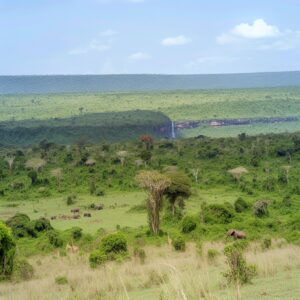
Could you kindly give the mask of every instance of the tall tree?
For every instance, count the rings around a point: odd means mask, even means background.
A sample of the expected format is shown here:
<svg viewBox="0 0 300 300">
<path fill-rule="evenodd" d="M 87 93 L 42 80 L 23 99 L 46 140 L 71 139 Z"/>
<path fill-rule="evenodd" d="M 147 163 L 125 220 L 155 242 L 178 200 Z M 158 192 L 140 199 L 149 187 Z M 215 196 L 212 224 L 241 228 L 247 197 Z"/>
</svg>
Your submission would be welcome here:
<svg viewBox="0 0 300 300">
<path fill-rule="evenodd" d="M 136 177 L 137 183 L 148 192 L 147 207 L 148 207 L 149 221 L 150 229 L 154 235 L 158 235 L 160 228 L 160 211 L 165 190 L 170 186 L 171 182 L 167 176 L 162 174 L 157 171 L 141 171 Z"/>
</svg>

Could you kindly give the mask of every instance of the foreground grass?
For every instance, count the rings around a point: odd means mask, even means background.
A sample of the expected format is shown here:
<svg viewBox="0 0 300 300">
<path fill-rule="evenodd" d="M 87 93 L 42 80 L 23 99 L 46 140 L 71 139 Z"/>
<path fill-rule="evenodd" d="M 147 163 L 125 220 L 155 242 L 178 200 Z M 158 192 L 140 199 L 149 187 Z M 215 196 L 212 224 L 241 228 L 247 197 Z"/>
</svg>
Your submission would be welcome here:
<svg viewBox="0 0 300 300">
<path fill-rule="evenodd" d="M 36 273 L 35 278 L 27 282 L 15 283 L 0 283 L 0 299 L 7 299 L 90 299 L 190 299 L 222 299 L 227 300 L 236 299 L 236 291 L 234 287 L 227 285 L 221 273 L 227 268 L 222 252 L 224 245 L 220 243 L 206 243 L 203 247 L 203 255 L 199 256 L 193 244 L 189 245 L 187 251 L 183 253 L 176 253 L 169 246 L 145 248 L 147 256 L 145 264 L 141 264 L 136 258 L 122 263 L 109 263 L 94 270 L 90 269 L 85 255 L 70 254 L 66 257 L 61 257 L 56 252 L 51 256 L 31 258 L 31 262 L 34 266 Z M 246 285 L 241 288 L 241 299 L 298 299 L 300 294 L 299 282 L 300 278 L 300 266 L 299 247 L 289 245 L 274 241 L 274 248 L 263 252 L 258 245 L 253 244 L 246 256 L 248 261 L 258 266 L 258 276 L 251 285 Z M 209 248 L 219 251 L 220 255 L 213 261 L 208 260 L 206 255 Z M 64 285 L 58 285 L 54 280 L 59 276 L 63 276 L 67 279 L 68 283 Z"/>
</svg>

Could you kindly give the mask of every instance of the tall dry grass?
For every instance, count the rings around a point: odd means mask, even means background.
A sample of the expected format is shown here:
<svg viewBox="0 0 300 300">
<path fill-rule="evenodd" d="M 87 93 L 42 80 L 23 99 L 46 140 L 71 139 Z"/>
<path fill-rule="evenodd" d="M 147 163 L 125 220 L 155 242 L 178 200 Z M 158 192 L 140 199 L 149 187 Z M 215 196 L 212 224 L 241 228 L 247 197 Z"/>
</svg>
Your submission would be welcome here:
<svg viewBox="0 0 300 300">
<path fill-rule="evenodd" d="M 121 263 L 114 262 L 108 263 L 95 270 L 90 269 L 86 256 L 76 255 L 70 255 L 61 258 L 57 253 L 46 257 L 36 257 L 30 260 L 36 271 L 35 278 L 27 282 L 15 283 L 6 282 L 0 284 L 0 299 L 18 300 L 53 299 L 110 299 L 114 300 L 143 299 L 183 300 L 198 299 L 235 299 L 234 294 L 231 287 L 226 285 L 222 273 L 227 267 L 222 253 L 224 245 L 218 243 L 207 243 L 203 245 L 202 257 L 197 251 L 195 245 L 188 245 L 186 252 L 180 253 L 175 252 L 168 246 L 156 248 L 152 247 L 146 248 L 147 258 L 145 263 L 141 264 L 139 260 L 134 258 Z M 265 251 L 255 246 L 245 255 L 248 261 L 258 266 L 259 276 L 265 277 L 272 276 L 282 270 L 300 267 L 300 258 L 299 254 L 300 247 L 286 245 L 280 248 L 276 247 Z M 220 255 L 213 261 L 208 260 L 207 255 L 208 248 L 220 251 Z M 64 276 L 69 280 L 67 285 L 58 285 L 54 279 L 59 276 Z M 151 294 L 147 299 L 143 295 L 144 290 L 151 290 Z"/>
</svg>

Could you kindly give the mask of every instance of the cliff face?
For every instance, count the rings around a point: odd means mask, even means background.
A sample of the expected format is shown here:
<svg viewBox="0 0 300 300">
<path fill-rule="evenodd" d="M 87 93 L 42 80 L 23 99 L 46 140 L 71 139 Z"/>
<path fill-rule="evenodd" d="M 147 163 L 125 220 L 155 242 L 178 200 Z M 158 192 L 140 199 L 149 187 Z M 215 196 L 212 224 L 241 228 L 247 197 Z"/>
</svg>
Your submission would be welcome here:
<svg viewBox="0 0 300 300">
<path fill-rule="evenodd" d="M 167 138 L 171 137 L 172 127 L 172 123 L 170 119 L 160 112 L 146 111 L 130 111 L 121 113 L 89 114 L 66 119 L 34 120 L 27 120 L 15 122 L 10 122 L 0 123 L 0 136 L 1 144 L 14 146 L 23 145 L 30 145 L 38 143 L 42 140 L 46 139 L 50 142 L 54 142 L 60 144 L 71 144 L 84 137 L 87 141 L 95 143 L 103 141 L 114 142 L 138 139 L 140 135 L 147 134 L 154 136 L 156 138 Z"/>
</svg>

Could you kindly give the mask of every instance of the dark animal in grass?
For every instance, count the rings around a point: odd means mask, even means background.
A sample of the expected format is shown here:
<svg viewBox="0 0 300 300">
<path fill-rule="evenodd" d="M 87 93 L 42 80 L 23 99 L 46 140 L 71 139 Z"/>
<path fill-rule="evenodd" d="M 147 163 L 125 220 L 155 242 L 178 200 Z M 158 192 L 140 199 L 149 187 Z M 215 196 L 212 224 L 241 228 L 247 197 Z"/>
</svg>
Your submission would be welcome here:
<svg viewBox="0 0 300 300">
<path fill-rule="evenodd" d="M 80 211 L 80 209 L 78 208 L 75 208 L 71 209 L 71 212 L 74 213 L 79 213 Z"/>
<path fill-rule="evenodd" d="M 92 217 L 91 213 L 84 213 L 84 217 Z"/>
<path fill-rule="evenodd" d="M 53 216 L 52 215 L 51 220 L 56 220 L 57 218 L 57 216 Z"/>
<path fill-rule="evenodd" d="M 235 239 L 245 239 L 246 237 L 246 233 L 242 231 L 239 231 L 234 229 L 230 229 L 227 233 L 227 237 L 231 237 L 230 236 L 234 238 Z"/>
<path fill-rule="evenodd" d="M 74 214 L 73 217 L 73 219 L 80 219 L 80 215 L 78 214 Z"/>
<path fill-rule="evenodd" d="M 104 209 L 104 205 L 102 204 L 98 204 L 100 205 L 95 205 L 95 210 L 103 210 Z"/>
</svg>

